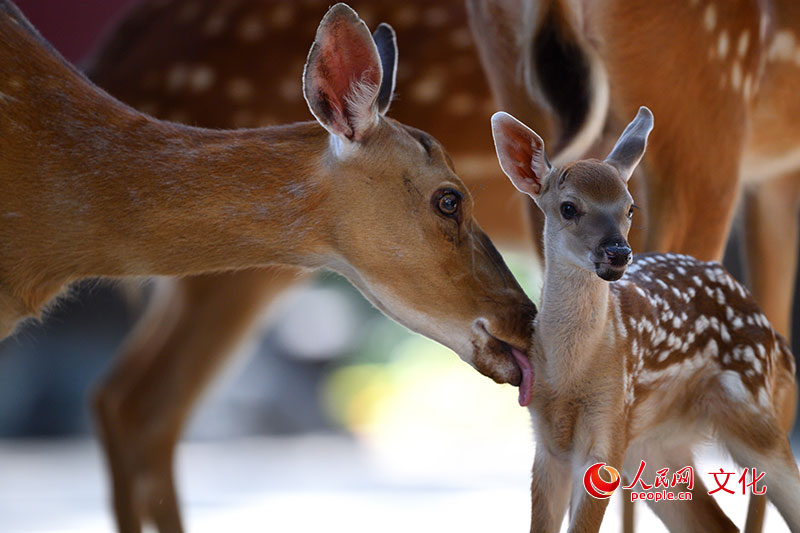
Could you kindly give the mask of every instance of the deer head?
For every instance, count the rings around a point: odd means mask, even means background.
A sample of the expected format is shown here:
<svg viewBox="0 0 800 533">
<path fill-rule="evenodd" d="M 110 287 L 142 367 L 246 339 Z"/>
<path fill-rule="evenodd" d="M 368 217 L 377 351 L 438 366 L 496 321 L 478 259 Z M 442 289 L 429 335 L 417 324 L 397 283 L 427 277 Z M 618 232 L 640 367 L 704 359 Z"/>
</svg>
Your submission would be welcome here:
<svg viewBox="0 0 800 533">
<path fill-rule="evenodd" d="M 474 204 L 469 191 L 456 174 L 451 160 L 440 144 L 428 134 L 387 118 L 395 82 L 397 51 L 393 29 L 383 23 L 371 38 L 365 24 L 350 7 L 339 3 L 322 19 L 304 71 L 304 96 L 314 117 L 329 133 L 329 155 L 323 161 L 322 180 L 329 188 L 327 209 L 331 211 L 327 230 L 336 245 L 334 267 L 346 276 L 382 311 L 403 324 L 450 347 L 466 361 L 499 382 L 522 383 L 523 397 L 529 391 L 527 362 L 521 355 L 529 340 L 531 319 L 535 310 L 507 268 L 502 259 L 473 217 Z"/>
<path fill-rule="evenodd" d="M 562 167 L 553 167 L 548 160 L 542 139 L 532 130 L 507 113 L 499 112 L 492 117 L 493 134 L 498 157 L 503 170 L 518 190 L 530 196 L 545 215 L 545 246 L 547 250 L 558 250 L 558 259 L 580 269 L 594 272 L 604 280 L 613 281 L 621 278 L 632 258 L 632 252 L 627 240 L 634 211 L 633 199 L 627 189 L 627 183 L 645 151 L 648 136 L 653 127 L 653 114 L 645 107 L 641 107 L 636 117 L 625 129 L 613 149 L 604 161 L 590 159 L 574 162 Z"/>
</svg>

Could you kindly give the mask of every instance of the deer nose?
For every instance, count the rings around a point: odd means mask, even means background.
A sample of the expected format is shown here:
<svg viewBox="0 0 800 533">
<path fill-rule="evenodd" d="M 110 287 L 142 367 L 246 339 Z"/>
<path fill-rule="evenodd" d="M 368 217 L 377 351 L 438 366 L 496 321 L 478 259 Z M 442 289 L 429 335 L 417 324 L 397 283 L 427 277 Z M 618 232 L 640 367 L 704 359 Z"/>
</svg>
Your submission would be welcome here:
<svg viewBox="0 0 800 533">
<path fill-rule="evenodd" d="M 632 251 L 630 247 L 623 245 L 613 245 L 605 247 L 605 253 L 612 265 L 619 266 L 623 266 L 627 264 L 631 256 Z"/>
</svg>

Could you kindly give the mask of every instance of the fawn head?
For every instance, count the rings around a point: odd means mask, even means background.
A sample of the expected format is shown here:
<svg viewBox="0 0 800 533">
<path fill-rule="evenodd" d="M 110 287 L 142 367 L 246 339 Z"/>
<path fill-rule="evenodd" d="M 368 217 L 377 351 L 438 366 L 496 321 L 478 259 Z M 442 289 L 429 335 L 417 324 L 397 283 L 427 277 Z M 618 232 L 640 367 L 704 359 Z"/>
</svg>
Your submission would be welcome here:
<svg viewBox="0 0 800 533">
<path fill-rule="evenodd" d="M 524 385 L 529 376 L 526 359 L 521 355 L 528 346 L 535 309 L 473 217 L 473 201 L 469 191 L 455 173 L 451 160 L 440 144 L 429 135 L 385 117 L 394 91 L 397 52 L 393 29 L 383 23 L 372 37 L 364 23 L 350 7 L 337 3 L 323 18 L 304 70 L 304 96 L 313 115 L 329 134 L 328 149 L 321 160 L 321 175 L 328 188 L 325 195 L 331 256 L 329 265 L 350 279 L 379 309 L 402 324 L 455 350 L 460 357 L 496 381 Z"/>
<path fill-rule="evenodd" d="M 518 190 L 530 196 L 545 215 L 545 249 L 558 255 L 559 260 L 581 269 L 594 272 L 604 280 L 613 281 L 621 278 L 632 259 L 632 252 L 627 240 L 634 212 L 633 200 L 627 188 L 628 181 L 645 152 L 648 135 L 653 127 L 653 115 L 647 107 L 641 107 L 635 118 L 626 128 L 605 160 L 582 160 L 559 167 L 552 167 L 546 155 L 543 141 L 536 133 L 507 113 L 499 112 L 492 117 L 492 126 L 496 149 L 502 169 Z"/>
</svg>

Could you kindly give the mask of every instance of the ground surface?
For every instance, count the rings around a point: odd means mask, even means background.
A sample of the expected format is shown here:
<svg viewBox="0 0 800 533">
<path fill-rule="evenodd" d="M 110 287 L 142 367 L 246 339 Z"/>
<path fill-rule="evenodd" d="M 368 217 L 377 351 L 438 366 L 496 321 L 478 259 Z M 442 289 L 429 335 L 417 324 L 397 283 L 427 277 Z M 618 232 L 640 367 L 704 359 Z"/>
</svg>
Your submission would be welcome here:
<svg viewBox="0 0 800 533">
<path fill-rule="evenodd" d="M 179 474 L 189 531 L 195 533 L 227 531 L 239 533 L 273 531 L 285 533 L 314 531 L 383 532 L 430 531 L 527 531 L 530 452 L 524 444 L 509 446 L 505 451 L 471 446 L 467 443 L 447 449 L 426 449 L 423 442 L 398 443 L 398 447 L 374 446 L 343 437 L 315 436 L 298 438 L 270 438 L 183 444 L 180 455 Z M 0 529 L 3 533 L 44 532 L 106 533 L 113 531 L 99 451 L 91 440 L 62 441 L 0 441 Z M 741 525 L 746 507 L 743 497 L 727 495 L 719 498 L 724 510 Z M 638 505 L 639 532 L 664 531 L 651 513 Z M 613 498 L 602 531 L 619 532 L 619 499 Z M 713 452 L 703 454 L 701 472 L 733 465 Z M 770 508 L 765 532 L 787 531 L 774 509 Z"/>
</svg>

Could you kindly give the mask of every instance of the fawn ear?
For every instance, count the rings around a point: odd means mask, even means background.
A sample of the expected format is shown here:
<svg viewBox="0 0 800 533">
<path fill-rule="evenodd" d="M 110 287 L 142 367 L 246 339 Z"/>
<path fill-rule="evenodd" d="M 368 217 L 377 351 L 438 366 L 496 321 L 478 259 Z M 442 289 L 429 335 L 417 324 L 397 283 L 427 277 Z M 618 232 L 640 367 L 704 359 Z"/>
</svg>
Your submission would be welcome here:
<svg viewBox="0 0 800 533">
<path fill-rule="evenodd" d="M 382 67 L 382 71 L 383 75 L 377 101 L 379 111 L 383 116 L 387 112 L 392 100 L 395 88 L 398 57 L 396 38 L 395 32 L 391 26 L 385 23 L 381 23 L 373 35 L 373 39 L 377 47 Z"/>
<path fill-rule="evenodd" d="M 506 112 L 497 112 L 491 117 L 492 131 L 495 145 L 501 168 L 518 190 L 535 198 L 541 191 L 543 183 L 552 168 L 545 153 L 543 140 L 533 131 L 524 124 Z"/>
<path fill-rule="evenodd" d="M 634 170 L 644 155 L 649 133 L 653 130 L 654 120 L 652 112 L 646 107 L 642 106 L 635 117 L 627 126 L 605 161 L 615 167 L 626 182 L 629 180 Z"/>
<path fill-rule="evenodd" d="M 303 75 L 303 88 L 304 96 L 312 113 L 321 125 L 334 135 L 350 141 L 360 141 L 378 120 L 377 101 L 383 75 L 379 53 L 366 25 L 348 5 L 340 3 L 330 8 L 319 25 L 315 40 L 308 55 Z"/>
</svg>

